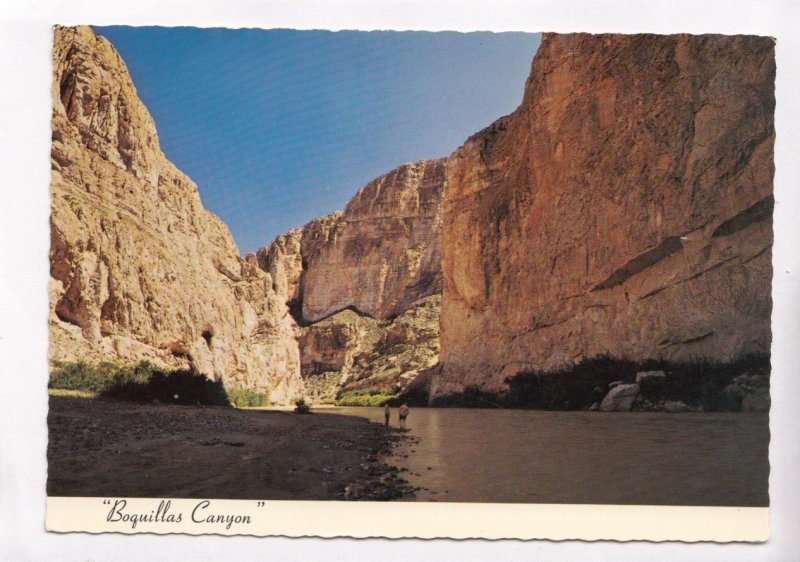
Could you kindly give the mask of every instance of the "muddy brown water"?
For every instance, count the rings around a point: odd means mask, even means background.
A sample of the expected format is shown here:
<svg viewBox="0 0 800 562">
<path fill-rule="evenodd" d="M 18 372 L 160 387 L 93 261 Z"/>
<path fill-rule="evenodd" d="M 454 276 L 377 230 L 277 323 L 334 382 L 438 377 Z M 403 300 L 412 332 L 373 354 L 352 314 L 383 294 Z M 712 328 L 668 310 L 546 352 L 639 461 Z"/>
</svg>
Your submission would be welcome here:
<svg viewBox="0 0 800 562">
<path fill-rule="evenodd" d="M 388 462 L 405 470 L 402 474 L 412 485 L 420 487 L 412 501 L 567 503 L 673 505 L 768 506 L 768 456 L 769 432 L 767 414 L 721 413 L 689 414 L 565 412 L 511 410 L 413 408 L 407 420 L 411 435 L 419 438 L 399 447 Z M 360 416 L 383 424 L 382 408 L 334 408 L 335 413 Z M 391 425 L 397 428 L 397 408 L 392 409 Z"/>
</svg>

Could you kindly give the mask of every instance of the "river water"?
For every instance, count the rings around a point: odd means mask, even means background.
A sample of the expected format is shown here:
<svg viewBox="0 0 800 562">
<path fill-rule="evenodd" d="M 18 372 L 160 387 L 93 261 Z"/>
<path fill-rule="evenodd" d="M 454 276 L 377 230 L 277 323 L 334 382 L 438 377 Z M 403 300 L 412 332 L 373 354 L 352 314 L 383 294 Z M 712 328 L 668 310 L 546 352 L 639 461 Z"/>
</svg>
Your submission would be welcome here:
<svg viewBox="0 0 800 562">
<path fill-rule="evenodd" d="M 693 505 L 768 506 L 768 415 L 737 413 L 708 413 L 696 414 L 567 412 L 512 410 L 413 408 L 408 419 L 408 429 L 419 441 L 402 444 L 387 462 L 406 470 L 401 473 L 412 485 L 421 487 L 413 501 L 638 504 L 645 505 Z M 383 424 L 382 408 L 334 408 L 336 413 L 361 416 Z M 397 408 L 392 409 L 391 425 L 397 427 Z"/>
</svg>

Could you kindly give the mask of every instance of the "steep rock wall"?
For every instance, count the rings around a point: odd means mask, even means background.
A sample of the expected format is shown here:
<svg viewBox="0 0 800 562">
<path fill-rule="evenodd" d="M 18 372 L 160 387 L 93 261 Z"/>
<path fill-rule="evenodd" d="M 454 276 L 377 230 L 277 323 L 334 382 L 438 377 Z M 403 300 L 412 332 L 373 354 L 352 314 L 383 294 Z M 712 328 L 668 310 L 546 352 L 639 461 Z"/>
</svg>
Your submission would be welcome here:
<svg viewBox="0 0 800 562">
<path fill-rule="evenodd" d="M 291 230 L 279 236 L 270 244 L 259 249 L 256 254 L 259 265 L 262 269 L 270 274 L 273 280 L 273 287 L 279 297 L 287 303 L 294 318 L 301 323 L 306 323 L 302 316 L 302 303 L 306 279 L 305 270 L 309 270 L 309 264 L 315 264 L 324 248 L 332 243 L 335 230 L 340 221 L 342 213 L 337 211 L 314 219 L 302 227 Z"/>
<path fill-rule="evenodd" d="M 768 353 L 770 344 L 774 74 L 774 42 L 758 37 L 546 34 L 534 61 L 521 107 L 471 138 L 449 158 L 444 207 L 442 262 L 444 281 L 441 324 L 441 369 L 432 382 L 431 395 L 459 392 L 471 385 L 494 390 L 503 388 L 505 378 L 527 369 L 555 369 L 600 354 L 636 359 L 647 359 L 728 361 L 749 353 Z"/>
<path fill-rule="evenodd" d="M 438 323 L 441 287 L 441 204 L 445 181 L 445 159 L 407 163 L 363 186 L 342 212 L 336 212 L 313 220 L 301 228 L 291 230 L 257 252 L 259 267 L 271 274 L 275 291 L 283 299 L 302 328 L 298 342 L 301 358 L 301 370 L 312 400 L 331 401 L 339 392 L 396 385 L 402 388 L 438 361 Z"/>
<path fill-rule="evenodd" d="M 283 301 L 272 288 L 272 279 L 257 266 L 255 255 L 242 259 L 228 230 L 218 218 L 203 208 L 195 184 L 171 163 L 160 150 L 154 122 L 139 98 L 124 63 L 110 43 L 87 27 L 55 29 L 53 58 L 52 177 L 50 315 L 50 359 L 56 361 L 117 359 L 127 361 L 147 360 L 163 366 L 191 367 L 226 384 L 269 391 L 274 402 L 286 402 L 302 392 L 294 324 Z"/>
<path fill-rule="evenodd" d="M 441 202 L 445 181 L 445 160 L 439 159 L 405 164 L 363 186 L 335 222 L 324 244 L 311 251 L 304 251 L 306 266 L 303 277 L 302 316 L 305 321 L 314 322 L 349 306 L 373 317 L 382 318 L 400 313 L 418 299 L 441 291 L 440 246 L 441 220 Z"/>
</svg>

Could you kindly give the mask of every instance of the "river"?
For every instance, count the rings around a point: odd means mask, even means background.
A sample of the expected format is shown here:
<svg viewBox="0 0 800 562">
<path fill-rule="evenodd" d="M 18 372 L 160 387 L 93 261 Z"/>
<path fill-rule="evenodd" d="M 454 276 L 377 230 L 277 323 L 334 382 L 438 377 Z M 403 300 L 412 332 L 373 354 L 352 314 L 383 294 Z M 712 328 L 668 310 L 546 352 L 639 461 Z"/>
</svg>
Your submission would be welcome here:
<svg viewBox="0 0 800 562">
<path fill-rule="evenodd" d="M 404 470 L 402 474 L 412 485 L 420 487 L 412 501 L 569 503 L 667 505 L 768 506 L 768 418 L 767 414 L 719 413 L 692 414 L 567 412 L 512 410 L 413 408 L 408 419 L 409 432 L 419 439 L 401 445 L 387 461 Z M 382 408 L 335 408 L 336 413 L 366 417 L 383 424 Z M 391 423 L 397 427 L 397 409 L 393 407 Z"/>
</svg>

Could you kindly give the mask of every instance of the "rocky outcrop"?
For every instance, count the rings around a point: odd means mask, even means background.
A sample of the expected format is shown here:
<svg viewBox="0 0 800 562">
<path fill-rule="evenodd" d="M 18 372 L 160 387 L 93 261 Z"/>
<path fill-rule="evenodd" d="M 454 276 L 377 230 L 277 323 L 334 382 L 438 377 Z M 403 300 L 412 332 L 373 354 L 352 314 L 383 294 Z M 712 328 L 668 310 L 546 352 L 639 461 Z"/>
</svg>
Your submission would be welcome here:
<svg viewBox="0 0 800 562">
<path fill-rule="evenodd" d="M 441 326 L 441 369 L 432 382 L 432 395 L 458 393 L 470 386 L 499 391 L 507 378 L 522 371 L 564 368 L 585 358 L 603 355 L 632 359 L 732 361 L 747 354 L 768 354 L 770 345 L 774 75 L 774 40 L 755 36 L 546 35 L 536 56 L 520 108 L 471 138 L 449 158 L 444 206 L 442 261 L 444 283 Z"/>
<path fill-rule="evenodd" d="M 439 353 L 439 329 L 440 295 L 434 295 L 419 300 L 398 316 L 391 319 L 375 319 L 348 309 L 304 328 L 299 341 L 302 374 L 310 397 L 316 402 L 331 402 L 344 392 L 362 392 L 396 386 L 399 393 L 403 391 L 422 374 L 437 365 Z"/>
<path fill-rule="evenodd" d="M 154 122 L 138 96 L 123 61 L 106 39 L 96 36 L 89 27 L 57 28 L 55 34 L 53 57 L 52 178 L 50 314 L 50 358 L 54 361 L 119 359 L 125 361 L 147 360 L 162 366 L 192 368 L 226 384 L 269 392 L 274 402 L 285 402 L 302 391 L 294 322 L 287 312 L 285 300 L 273 290 L 273 279 L 258 267 L 255 256 L 242 259 L 228 230 L 218 218 L 203 208 L 195 184 L 162 154 Z"/>
<path fill-rule="evenodd" d="M 731 411 L 760 412 L 768 412 L 771 404 L 768 374 L 755 372 L 756 373 L 745 373 L 736 377 L 733 381 L 722 389 L 719 400 L 724 408 Z"/>
<path fill-rule="evenodd" d="M 638 384 L 620 384 L 613 387 L 604 398 L 600 404 L 599 410 L 604 411 L 615 412 L 630 411 L 634 401 L 638 394 L 640 389 Z"/>
</svg>

